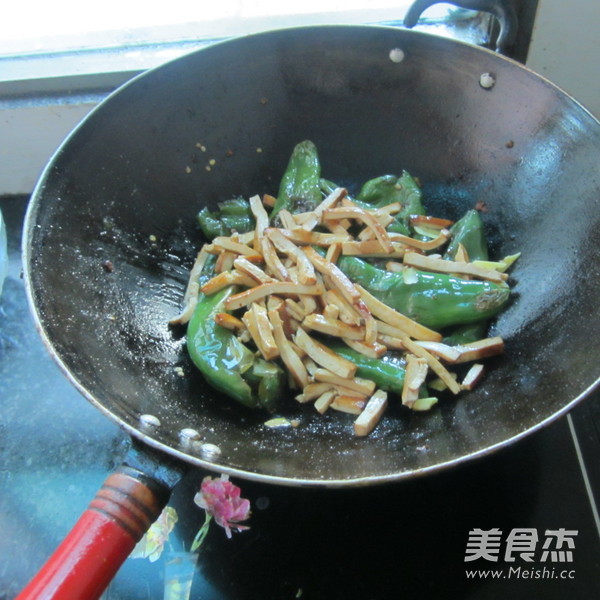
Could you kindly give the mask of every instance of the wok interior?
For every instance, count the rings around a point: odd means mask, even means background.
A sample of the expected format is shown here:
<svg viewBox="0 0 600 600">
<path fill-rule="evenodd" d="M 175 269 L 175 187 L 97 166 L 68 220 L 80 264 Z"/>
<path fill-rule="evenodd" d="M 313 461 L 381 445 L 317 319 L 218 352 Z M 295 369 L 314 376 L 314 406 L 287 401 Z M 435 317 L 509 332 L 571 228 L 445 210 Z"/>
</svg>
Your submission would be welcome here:
<svg viewBox="0 0 600 600">
<path fill-rule="evenodd" d="M 137 78 L 99 107 L 70 137 L 49 165 L 33 197 L 27 223 L 26 277 L 34 308 L 51 351 L 84 395 L 135 434 L 192 462 L 232 473 L 280 483 L 345 485 L 401 478 L 480 454 L 519 436 L 562 412 L 597 382 L 599 367 L 590 346 L 600 333 L 597 312 L 599 227 L 598 123 L 562 92 L 523 68 L 490 52 L 413 32 L 370 27 L 324 27 L 268 33 L 210 47 Z M 370 438 L 353 438 L 352 417 L 339 413 L 323 416 L 291 400 L 281 413 L 299 418 L 297 428 L 271 429 L 263 427 L 266 416 L 247 412 L 209 389 L 188 360 L 181 331 L 169 329 L 166 322 L 178 312 L 190 265 L 202 241 L 194 217 L 199 208 L 236 195 L 275 193 L 293 146 L 305 138 L 316 142 L 325 176 L 353 189 L 368 178 L 405 169 L 422 180 L 426 207 L 432 215 L 456 218 L 480 201 L 488 208 L 483 214 L 495 257 L 523 252 L 513 272 L 515 297 L 492 331 L 506 339 L 506 355 L 490 361 L 485 381 L 475 391 L 443 402 L 428 414 L 411 414 L 394 405 Z M 214 464 L 180 444 L 181 428 L 193 428 L 222 451 Z M 139 432 L 139 415 L 154 414 L 162 423 L 156 430 Z M 479 76 L 491 72 L 497 82 L 491 90 L 480 87 Z M 388 57 L 391 49 L 402 48 L 405 59 L 397 64 Z"/>
</svg>

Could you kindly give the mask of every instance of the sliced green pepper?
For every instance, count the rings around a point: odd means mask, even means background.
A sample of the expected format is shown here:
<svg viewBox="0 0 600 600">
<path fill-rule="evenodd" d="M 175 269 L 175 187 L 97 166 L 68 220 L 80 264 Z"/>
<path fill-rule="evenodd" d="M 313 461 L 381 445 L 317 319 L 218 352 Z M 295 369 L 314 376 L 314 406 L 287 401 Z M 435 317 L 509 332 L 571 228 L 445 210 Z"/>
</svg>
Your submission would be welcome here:
<svg viewBox="0 0 600 600">
<path fill-rule="evenodd" d="M 280 210 L 285 209 L 291 212 L 303 212 L 313 210 L 321 201 L 320 174 L 321 168 L 316 147 L 311 141 L 307 140 L 295 146 L 281 181 L 278 195 L 270 216 L 271 221 L 276 217 Z"/>
<path fill-rule="evenodd" d="M 361 285 L 382 302 L 424 325 L 439 330 L 452 325 L 471 323 L 490 318 L 498 313 L 508 300 L 510 291 L 508 285 L 476 280 L 462 280 L 450 275 L 415 271 L 416 277 L 407 283 L 402 274 L 386 271 L 373 266 L 359 258 L 348 256 L 341 256 L 337 265 L 352 281 Z"/>
</svg>

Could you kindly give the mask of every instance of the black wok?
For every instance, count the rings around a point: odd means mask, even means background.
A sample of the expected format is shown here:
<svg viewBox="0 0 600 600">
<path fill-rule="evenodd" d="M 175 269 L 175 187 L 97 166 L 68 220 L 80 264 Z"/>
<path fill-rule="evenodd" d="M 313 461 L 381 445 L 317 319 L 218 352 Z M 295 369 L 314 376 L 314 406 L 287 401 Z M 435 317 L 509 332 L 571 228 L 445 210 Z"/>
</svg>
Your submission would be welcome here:
<svg viewBox="0 0 600 600">
<path fill-rule="evenodd" d="M 44 340 L 65 373 L 88 400 L 146 444 L 201 467 L 266 482 L 290 485 L 348 486 L 401 480 L 468 460 L 515 441 L 567 412 L 598 384 L 600 368 L 592 346 L 600 335 L 600 317 L 596 308 L 600 277 L 600 125 L 586 110 L 552 84 L 518 64 L 489 51 L 416 32 L 386 28 L 337 26 L 286 30 L 250 36 L 212 46 L 140 76 L 115 93 L 88 116 L 53 157 L 32 198 L 26 224 L 25 273 L 31 303 Z M 263 426 L 266 416 L 248 413 L 208 388 L 189 362 L 180 332 L 166 325 L 179 309 L 189 267 L 202 240 L 194 222 L 198 208 L 232 196 L 274 192 L 294 144 L 308 138 L 317 143 L 325 176 L 351 188 L 370 177 L 406 169 L 421 180 L 429 213 L 454 219 L 481 201 L 487 208 L 483 215 L 495 256 L 523 253 L 514 270 L 514 300 L 492 329 L 506 340 L 506 355 L 491 361 L 484 383 L 476 390 L 423 415 L 392 408 L 372 435 L 363 440 L 351 436 L 351 421 L 339 414 L 322 416 L 293 402 L 282 413 L 299 418 L 298 428 L 270 429 Z M 496 84 L 485 89 L 479 82 L 482 74 L 490 73 Z M 389 59 L 392 49 L 402 50 L 400 63 Z M 143 415 L 153 415 L 161 425 L 151 426 Z"/>
</svg>

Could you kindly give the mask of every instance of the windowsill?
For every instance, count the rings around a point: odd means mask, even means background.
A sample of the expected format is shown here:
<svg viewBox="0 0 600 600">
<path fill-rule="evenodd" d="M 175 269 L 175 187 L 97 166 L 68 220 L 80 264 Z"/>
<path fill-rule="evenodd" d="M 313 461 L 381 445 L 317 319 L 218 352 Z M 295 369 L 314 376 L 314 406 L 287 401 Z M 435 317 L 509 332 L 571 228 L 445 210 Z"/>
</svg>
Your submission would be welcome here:
<svg viewBox="0 0 600 600">
<path fill-rule="evenodd" d="M 0 99 L 10 99 L 59 94 L 67 95 L 96 91 L 109 92 L 141 72 L 158 66 L 185 54 L 199 49 L 219 40 L 199 42 L 182 41 L 171 43 L 138 45 L 130 47 L 121 47 L 27 55 L 11 57 L 0 57 L 0 62 L 2 75 L 0 79 Z"/>
</svg>

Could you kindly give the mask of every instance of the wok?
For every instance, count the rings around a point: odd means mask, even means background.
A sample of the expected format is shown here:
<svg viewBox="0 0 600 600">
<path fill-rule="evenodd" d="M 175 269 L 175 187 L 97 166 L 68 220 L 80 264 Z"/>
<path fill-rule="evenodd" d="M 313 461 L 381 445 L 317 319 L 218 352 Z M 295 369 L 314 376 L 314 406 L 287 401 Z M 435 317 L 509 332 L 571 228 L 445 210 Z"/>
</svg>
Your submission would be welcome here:
<svg viewBox="0 0 600 600">
<path fill-rule="evenodd" d="M 81 123 L 52 158 L 33 195 L 26 220 L 24 258 L 28 295 L 43 339 L 65 374 L 89 401 L 145 445 L 199 467 L 276 485 L 353 486 L 404 480 L 478 457 L 519 439 L 566 413 L 598 384 L 600 366 L 590 346 L 600 335 L 598 310 L 600 228 L 599 123 L 574 100 L 540 76 L 490 51 L 412 31 L 373 27 L 334 26 L 290 29 L 244 37 L 211 46 L 137 77 L 102 103 Z M 425 414 L 410 414 L 394 406 L 366 440 L 350 435 L 350 421 L 342 415 L 320 415 L 291 401 L 281 413 L 299 418 L 298 428 L 264 428 L 265 415 L 250 413 L 208 388 L 187 357 L 182 333 L 166 325 L 179 310 L 188 270 L 202 241 L 194 219 L 199 208 L 233 196 L 274 193 L 294 145 L 305 138 L 317 144 L 325 176 L 352 189 L 368 178 L 405 169 L 421 180 L 429 213 L 455 219 L 479 202 L 485 203 L 484 217 L 494 256 L 523 253 L 513 271 L 514 299 L 492 328 L 506 340 L 506 354 L 493 360 L 480 388 Z M 495 84 L 486 88 L 479 83 L 482 74 L 491 73 Z M 167 500 L 163 497 L 147 520 L 146 527 Z"/>
</svg>

